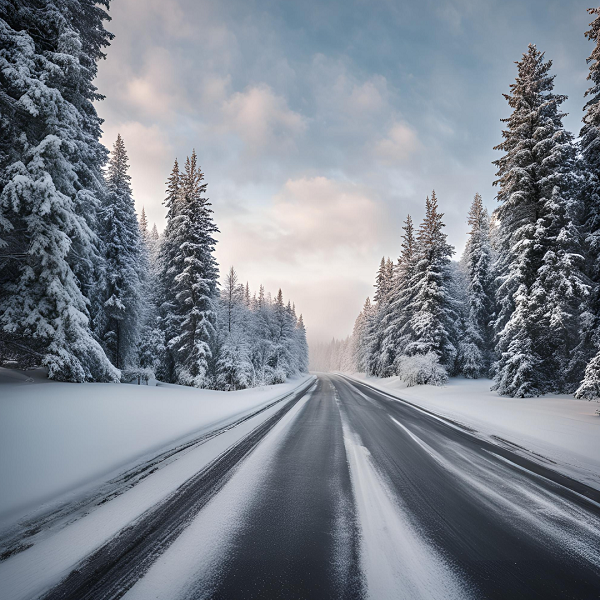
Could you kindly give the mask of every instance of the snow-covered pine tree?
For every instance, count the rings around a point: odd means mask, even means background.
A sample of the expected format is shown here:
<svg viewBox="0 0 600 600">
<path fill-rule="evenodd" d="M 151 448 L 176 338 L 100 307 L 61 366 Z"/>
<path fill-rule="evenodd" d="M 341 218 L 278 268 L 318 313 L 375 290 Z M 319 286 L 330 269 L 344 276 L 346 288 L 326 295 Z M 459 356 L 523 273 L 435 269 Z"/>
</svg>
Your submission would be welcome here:
<svg viewBox="0 0 600 600">
<path fill-rule="evenodd" d="M 412 301 L 415 290 L 412 286 L 412 278 L 414 274 L 418 256 L 417 242 L 415 238 L 412 219 L 409 214 L 404 222 L 403 229 L 401 251 L 395 270 L 393 284 L 390 296 L 390 318 L 385 334 L 387 339 L 386 344 L 393 347 L 394 361 L 394 372 L 397 372 L 397 363 L 404 353 L 407 345 L 414 337 L 410 329 Z"/>
<path fill-rule="evenodd" d="M 2 74 L 0 97 L 0 228 L 0 322 L 2 343 L 14 357 L 35 356 L 37 361 L 47 366 L 50 378 L 73 381 L 115 381 L 119 375 L 90 331 L 90 300 L 94 281 L 100 269 L 96 231 L 96 213 L 103 190 L 102 167 L 106 159 L 106 150 L 99 142 L 101 122 L 92 102 L 101 98 L 93 84 L 99 60 L 113 36 L 103 28 L 108 2 L 93 3 L 76 0 L 66 2 L 34 4 L 18 1 L 0 4 L 0 70 Z"/>
<path fill-rule="evenodd" d="M 160 326 L 160 320 L 158 307 L 161 302 L 161 292 L 158 263 L 159 236 L 155 223 L 151 232 L 147 230 L 147 219 L 143 208 L 140 219 L 140 228 L 143 250 L 142 255 L 143 265 L 142 298 L 143 302 L 142 321 L 138 354 L 140 367 L 153 373 L 155 378 L 160 372 L 165 353 L 164 336 Z"/>
<path fill-rule="evenodd" d="M 296 326 L 296 337 L 297 339 L 296 344 L 298 356 L 298 370 L 300 373 L 304 373 L 308 372 L 309 349 L 307 341 L 306 330 L 302 314 L 300 314 Z"/>
<path fill-rule="evenodd" d="M 273 313 L 273 341 L 275 345 L 271 363 L 274 373 L 273 377 L 275 382 L 280 383 L 284 382 L 286 377 L 294 373 L 293 356 L 290 345 L 290 341 L 294 336 L 295 323 L 292 322 L 290 311 L 286 307 L 283 298 L 282 290 L 280 288 L 272 307 Z"/>
<path fill-rule="evenodd" d="M 591 84 L 585 95 L 588 99 L 584 107 L 583 125 L 580 132 L 581 166 L 584 176 L 582 195 L 584 208 L 584 218 L 583 233 L 585 237 L 585 253 L 587 257 L 586 271 L 591 281 L 591 292 L 588 298 L 587 311 L 582 315 L 581 340 L 574 357 L 574 368 L 575 374 L 585 364 L 584 377 L 575 393 L 577 398 L 595 399 L 600 398 L 600 324 L 600 8 L 591 8 L 587 10 L 594 18 L 589 29 L 585 34 L 586 38 L 594 43 L 594 48 L 587 60 L 589 67 L 588 79 Z"/>
<path fill-rule="evenodd" d="M 220 340 L 217 361 L 217 387 L 227 391 L 247 388 L 255 384 L 254 370 L 251 358 L 251 348 L 250 329 L 248 309 L 244 302 L 245 290 L 240 284 L 235 269 L 231 267 L 225 278 L 221 291 L 220 305 L 219 332 Z"/>
<path fill-rule="evenodd" d="M 145 208 L 143 205 L 139 220 L 139 228 L 142 241 L 146 246 L 150 239 L 150 232 L 148 228 L 148 222 L 147 217 L 145 212 Z"/>
<path fill-rule="evenodd" d="M 447 243 L 447 237 L 444 232 L 443 213 L 439 213 L 435 191 L 426 200 L 426 214 L 417 234 L 418 256 L 411 285 L 415 293 L 411 301 L 409 326 L 413 338 L 404 349 L 407 356 L 435 354 L 443 368 L 450 374 L 454 371 L 457 352 L 456 345 L 455 325 L 458 317 L 457 310 L 451 291 L 451 280 L 450 259 L 454 251 L 453 247 Z"/>
<path fill-rule="evenodd" d="M 146 267 L 145 252 L 136 215 L 130 182 L 128 158 L 122 137 L 118 135 L 110 156 L 106 177 L 107 191 L 101 212 L 102 233 L 105 251 L 105 279 L 103 293 L 103 319 L 101 325 L 101 338 L 107 353 L 114 365 L 120 369 L 137 366 L 137 351 L 142 323 L 142 290 Z"/>
<path fill-rule="evenodd" d="M 390 258 L 382 257 L 375 281 L 374 308 L 368 323 L 367 348 L 367 374 L 384 377 L 390 375 L 394 359 L 392 346 L 385 344 L 386 339 L 385 335 L 389 320 L 390 301 L 394 277 L 394 266 Z"/>
<path fill-rule="evenodd" d="M 214 356 L 211 347 L 214 341 L 216 317 L 214 302 L 217 292 L 218 267 L 214 255 L 216 241 L 213 235 L 219 231 L 213 221 L 211 205 L 205 196 L 207 184 L 203 182 L 204 176 L 197 164 L 196 151 L 186 161 L 185 170 L 179 179 L 179 191 L 172 205 L 173 210 L 168 239 L 165 233 L 165 242 L 169 243 L 172 259 L 166 270 L 173 283 L 171 326 L 169 333 L 175 336 L 167 338 L 167 345 L 174 352 L 176 380 L 179 384 L 209 388 L 213 374 L 208 370 Z"/>
<path fill-rule="evenodd" d="M 352 344 L 353 362 L 358 372 L 364 373 L 368 373 L 368 347 L 369 323 L 373 312 L 373 308 L 369 297 L 367 297 L 362 310 L 355 321 L 352 336 Z"/>
<path fill-rule="evenodd" d="M 571 196 L 573 183 L 569 175 L 573 168 L 572 136 L 563 129 L 560 106 L 567 97 L 553 94 L 554 78 L 549 73 L 552 64 L 531 44 L 518 65 L 518 76 L 506 98 L 513 112 L 509 118 L 503 120 L 508 126 L 503 132 L 504 141 L 495 148 L 506 154 L 496 161 L 499 191 L 497 196 L 502 205 L 498 208 L 500 252 L 496 267 L 498 275 L 496 338 L 495 388 L 500 394 L 521 397 L 528 397 L 552 391 L 563 391 L 568 388 L 568 357 L 576 344 L 579 306 L 587 291 L 581 272 L 581 259 L 576 222 L 576 207 Z"/>
<path fill-rule="evenodd" d="M 489 216 L 483 204 L 481 195 L 476 193 L 470 208 L 467 221 L 470 227 L 469 236 L 462 259 L 462 264 L 466 278 L 466 292 L 468 308 L 464 332 L 459 343 L 459 368 L 467 378 L 478 378 L 488 374 L 491 363 L 493 343 L 494 292 L 493 285 L 493 254 L 490 241 L 490 233 Z"/>
<path fill-rule="evenodd" d="M 178 208 L 178 201 L 181 184 L 181 176 L 177 159 L 175 159 L 171 173 L 166 183 L 166 194 L 163 203 L 167 209 L 165 229 L 162 238 L 159 239 L 156 254 L 158 324 L 163 335 L 162 344 L 163 350 L 158 367 L 157 376 L 160 380 L 170 383 L 176 383 L 175 360 L 173 351 L 167 342 L 177 335 L 177 324 L 175 310 L 176 303 L 174 287 L 174 279 L 178 269 L 174 264 L 177 248 L 176 232 Z"/>
</svg>

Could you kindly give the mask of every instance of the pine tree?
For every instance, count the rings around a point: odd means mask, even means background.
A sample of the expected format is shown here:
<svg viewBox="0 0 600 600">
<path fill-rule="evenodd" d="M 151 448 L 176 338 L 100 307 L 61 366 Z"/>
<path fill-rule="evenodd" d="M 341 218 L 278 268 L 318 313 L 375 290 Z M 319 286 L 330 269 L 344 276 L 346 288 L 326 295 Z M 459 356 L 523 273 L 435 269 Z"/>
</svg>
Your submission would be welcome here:
<svg viewBox="0 0 600 600">
<path fill-rule="evenodd" d="M 306 329 L 302 314 L 300 314 L 296 326 L 296 331 L 297 343 L 296 341 L 298 356 L 298 372 L 303 373 L 308 372 L 308 365 L 309 351 L 306 334 Z"/>
<path fill-rule="evenodd" d="M 415 273 L 418 254 L 412 219 L 409 214 L 403 225 L 401 252 L 396 267 L 390 299 L 390 318 L 385 334 L 387 339 L 386 343 L 393 347 L 394 359 L 394 371 L 397 372 L 397 362 L 403 355 L 408 344 L 414 337 L 410 328 L 414 291 L 412 284 L 412 278 Z"/>
<path fill-rule="evenodd" d="M 431 198 L 426 198 L 426 216 L 417 233 L 418 257 L 411 283 L 414 293 L 410 309 L 411 313 L 409 326 L 414 339 L 406 345 L 405 354 L 409 356 L 435 354 L 443 367 L 451 374 L 454 370 L 457 351 L 454 327 L 457 320 L 457 310 L 450 292 L 451 282 L 450 259 L 454 251 L 453 247 L 447 243 L 447 237 L 443 230 L 443 213 L 439 213 L 436 194 L 432 192 Z"/>
<path fill-rule="evenodd" d="M 489 216 L 483 205 L 481 195 L 476 193 L 468 215 L 469 235 L 462 260 L 466 278 L 466 290 L 468 309 L 464 333 L 459 344 L 459 355 L 460 369 L 467 378 L 477 378 L 487 375 L 491 364 L 493 344 L 493 330 L 492 325 L 494 309 L 493 270 L 492 272 L 493 257 L 490 240 Z"/>
<path fill-rule="evenodd" d="M 185 171 L 179 178 L 179 189 L 176 197 L 169 206 L 170 220 L 168 224 L 169 235 L 165 234 L 165 241 L 171 253 L 171 261 L 166 266 L 167 279 L 173 282 L 172 305 L 169 309 L 170 328 L 167 344 L 174 354 L 176 379 L 178 383 L 199 387 L 209 387 L 211 374 L 209 369 L 213 353 L 211 347 L 215 334 L 216 317 L 214 303 L 217 290 L 218 267 L 214 256 L 215 240 L 213 236 L 218 230 L 212 218 L 212 208 L 205 195 L 207 184 L 203 182 L 204 176 L 197 164 L 197 158 L 195 152 L 186 160 Z"/>
<path fill-rule="evenodd" d="M 367 297 L 362 310 L 355 322 L 352 335 L 353 343 L 353 361 L 358 372 L 368 373 L 368 347 L 369 323 L 373 310 L 369 296 Z"/>
<path fill-rule="evenodd" d="M 393 347 L 387 344 L 386 332 L 390 317 L 390 303 L 394 277 L 394 266 L 392 260 L 383 256 L 376 276 L 374 302 L 376 308 L 370 318 L 367 337 L 367 374 L 385 377 L 390 375 L 394 359 Z"/>
<path fill-rule="evenodd" d="M 589 8 L 588 13 L 595 16 L 585 36 L 596 45 L 587 60 L 589 64 L 589 72 L 587 78 L 592 84 L 584 95 L 589 99 L 584 107 L 583 125 L 580 132 L 581 162 L 580 166 L 584 176 L 582 195 L 584 202 L 583 231 L 585 238 L 584 247 L 587 258 L 586 271 L 591 281 L 591 288 L 585 312 L 582 316 L 581 328 L 582 338 L 574 357 L 573 371 L 577 373 L 586 362 L 584 376 L 576 392 L 576 397 L 591 399 L 600 398 L 600 317 L 600 8 Z"/>
<path fill-rule="evenodd" d="M 167 208 L 166 225 L 162 239 L 159 240 L 156 259 L 158 324 L 163 335 L 162 342 L 163 352 L 158 367 L 157 377 L 163 381 L 170 383 L 176 383 L 175 362 L 174 353 L 167 343 L 177 335 L 177 324 L 175 311 L 176 301 L 174 289 L 174 279 L 177 272 L 174 262 L 177 251 L 176 229 L 177 223 L 177 205 L 181 184 L 181 176 L 177 159 L 175 159 L 171 173 L 166 183 L 166 195 L 163 203 Z"/>
<path fill-rule="evenodd" d="M 150 232 L 148 229 L 148 222 L 144 206 L 142 209 L 139 221 L 139 228 L 142 241 L 146 246 L 150 239 Z"/>
<path fill-rule="evenodd" d="M 101 122 L 92 102 L 102 99 L 93 84 L 97 69 L 96 64 L 113 36 L 104 29 L 106 1 L 96 4 L 72 0 L 59 4 L 3 3 L 0 7 L 0 21 L 2 89 L 0 93 L 0 289 L 0 317 L 2 353 L 22 359 L 29 356 L 47 366 L 50 378 L 73 381 L 115 381 L 119 376 L 90 331 L 90 307 L 94 283 L 102 266 L 99 261 L 96 215 L 103 189 L 101 169 L 106 159 L 106 150 L 99 142 Z"/>
<path fill-rule="evenodd" d="M 108 355 L 115 366 L 120 369 L 136 366 L 139 335 L 142 323 L 142 289 L 145 263 L 140 228 L 136 217 L 130 182 L 128 158 L 122 137 L 118 135 L 111 154 L 106 175 L 107 194 L 101 213 L 101 218 L 106 256 L 106 270 L 103 307 L 104 314 L 101 336 Z"/>
<path fill-rule="evenodd" d="M 568 357 L 574 346 L 574 329 L 578 323 L 577 306 L 587 291 L 582 280 L 577 228 L 573 224 L 572 205 L 569 193 L 572 183 L 567 174 L 573 168 L 572 136 L 563 129 L 560 106 L 567 97 L 553 94 L 554 76 L 549 75 L 551 61 L 544 62 L 544 55 L 531 44 L 518 65 L 518 76 L 506 98 L 514 113 L 505 121 L 508 127 L 503 133 L 504 141 L 495 148 L 506 154 L 494 163 L 497 167 L 500 207 L 498 211 L 500 251 L 497 263 L 498 281 L 497 299 L 499 312 L 495 325 L 497 337 L 494 389 L 505 395 L 524 397 L 565 389 L 567 385 Z"/>
</svg>

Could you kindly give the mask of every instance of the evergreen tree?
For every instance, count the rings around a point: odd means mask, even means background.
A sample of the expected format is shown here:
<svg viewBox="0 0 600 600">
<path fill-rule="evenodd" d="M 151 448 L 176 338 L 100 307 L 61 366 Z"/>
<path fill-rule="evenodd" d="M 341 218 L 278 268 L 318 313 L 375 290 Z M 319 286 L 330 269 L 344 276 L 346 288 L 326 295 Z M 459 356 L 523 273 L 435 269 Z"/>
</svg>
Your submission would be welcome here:
<svg viewBox="0 0 600 600">
<path fill-rule="evenodd" d="M 90 331 L 90 311 L 93 286 L 102 266 L 99 259 L 96 216 L 103 190 L 101 169 L 106 159 L 106 150 L 99 142 L 101 122 L 92 103 L 102 98 L 92 83 L 98 70 L 96 64 L 113 36 L 104 29 L 107 2 L 92 3 L 71 0 L 67 2 L 34 4 L 18 1 L 0 4 L 0 69 L 2 76 L 0 99 L 0 340 L 3 354 L 13 356 L 19 360 L 29 357 L 47 366 L 50 378 L 73 381 L 115 381 L 119 375 Z"/>
<path fill-rule="evenodd" d="M 177 383 L 199 387 L 210 386 L 209 364 L 213 356 L 211 345 L 214 340 L 216 315 L 214 305 L 217 288 L 218 267 L 214 256 L 215 240 L 213 236 L 218 230 L 212 218 L 212 208 L 205 195 L 207 184 L 203 182 L 204 176 L 197 164 L 197 158 L 195 152 L 186 160 L 185 171 L 179 179 L 179 191 L 171 206 L 173 210 L 170 235 L 166 240 L 173 252 L 172 261 L 167 270 L 173 281 L 173 309 L 171 322 L 175 327 L 174 336 L 168 338 L 168 347 L 174 352 Z"/>
<path fill-rule="evenodd" d="M 568 355 L 574 348 L 578 322 L 577 307 L 587 290 L 582 280 L 577 228 L 572 223 L 576 215 L 569 214 L 575 209 L 569 196 L 572 183 L 567 174 L 573 167 L 572 136 L 563 129 L 560 106 L 567 97 L 553 94 L 554 76 L 549 75 L 551 61 L 544 62 L 544 55 L 531 44 L 518 65 L 518 76 L 506 98 L 514 113 L 505 121 L 508 127 L 503 133 L 504 141 L 496 147 L 506 154 L 494 163 L 498 168 L 498 200 L 502 203 L 498 210 L 500 251 L 497 264 L 498 280 L 497 300 L 499 313 L 495 324 L 497 336 L 494 390 L 505 395 L 524 397 L 565 389 L 568 384 Z"/>
<path fill-rule="evenodd" d="M 136 366 L 137 360 L 137 350 L 142 322 L 142 290 L 145 262 L 139 224 L 136 217 L 130 182 L 128 158 L 122 137 L 118 135 L 110 157 L 106 178 L 107 193 L 101 215 L 106 261 L 106 273 L 103 294 L 103 305 L 102 340 L 108 355 L 115 366 L 120 369 Z"/>
<path fill-rule="evenodd" d="M 161 342 L 163 351 L 159 364 L 157 375 L 160 380 L 172 383 L 176 383 L 175 360 L 173 351 L 169 346 L 169 341 L 177 335 L 177 323 L 175 311 L 176 303 L 174 288 L 174 279 L 177 272 L 174 262 L 178 248 L 176 234 L 178 208 L 177 203 L 179 196 L 181 184 L 181 176 L 177 159 L 175 159 L 171 173 L 167 181 L 166 196 L 162 203 L 167 207 L 166 225 L 162 239 L 159 240 L 156 260 L 157 278 L 157 292 L 158 324 L 163 336 Z"/>
<path fill-rule="evenodd" d="M 457 310 L 450 291 L 452 275 L 449 266 L 454 247 L 447 243 L 447 237 L 443 230 L 443 213 L 439 213 L 436 194 L 432 192 L 431 198 L 426 198 L 426 216 L 417 233 L 418 257 L 411 283 L 414 293 L 410 309 L 411 313 L 409 326 L 414 339 L 408 343 L 405 350 L 406 355 L 425 355 L 433 352 L 438 358 L 442 366 L 450 373 L 454 370 L 457 351 L 455 346 L 456 338 L 454 328 L 458 317 Z"/>
<path fill-rule="evenodd" d="M 490 240 L 489 216 L 483 205 L 481 196 L 477 193 L 474 198 L 468 215 L 469 235 L 462 261 L 466 277 L 466 286 L 468 310 L 464 332 L 459 345 L 459 358 L 461 371 L 467 378 L 476 378 L 484 376 L 488 373 L 491 363 L 493 344 L 493 330 L 492 325 L 494 310 L 493 273 L 492 269 L 493 257 Z"/>
<path fill-rule="evenodd" d="M 358 372 L 368 373 L 368 339 L 370 326 L 369 325 L 373 309 L 369 296 L 367 297 L 362 310 L 355 322 L 352 335 L 353 343 L 353 362 Z"/>
<path fill-rule="evenodd" d="M 142 209 L 139 221 L 139 228 L 142 241 L 146 246 L 149 242 L 150 238 L 150 232 L 148 228 L 148 222 L 144 206 Z"/>
<path fill-rule="evenodd" d="M 375 308 L 369 320 L 367 340 L 367 374 L 384 377 L 390 375 L 394 359 L 393 347 L 387 344 L 386 332 L 390 317 L 390 303 L 394 277 L 394 267 L 391 259 L 383 257 L 376 276 L 374 300 Z"/>
<path fill-rule="evenodd" d="M 390 311 L 391 317 L 386 332 L 387 344 L 394 347 L 394 371 L 397 371 L 397 362 L 404 353 L 409 342 L 415 338 L 410 327 L 413 304 L 414 290 L 412 286 L 412 278 L 415 273 L 418 254 L 417 242 L 415 238 L 412 219 L 409 214 L 404 223 L 401 250 L 396 269 L 390 303 Z"/>
<path fill-rule="evenodd" d="M 595 17 L 584 36 L 596 45 L 587 60 L 589 67 L 588 79 L 592 83 L 585 95 L 588 99 L 584 107 L 583 125 L 580 132 L 581 162 L 581 169 L 585 177 L 583 185 L 582 195 L 584 202 L 584 222 L 583 231 L 585 238 L 586 271 L 592 283 L 592 288 L 588 300 L 586 312 L 582 315 L 581 331 L 582 337 L 573 361 L 573 371 L 577 374 L 586 363 L 583 380 L 576 392 L 576 397 L 591 399 L 600 398 L 600 336 L 598 332 L 600 328 L 600 8 L 591 8 L 587 11 Z"/>
<path fill-rule="evenodd" d="M 296 335 L 297 339 L 296 346 L 296 350 L 298 357 L 298 370 L 301 374 L 308 371 L 309 349 L 306 334 L 306 329 L 302 314 L 300 314 L 296 326 Z"/>
</svg>

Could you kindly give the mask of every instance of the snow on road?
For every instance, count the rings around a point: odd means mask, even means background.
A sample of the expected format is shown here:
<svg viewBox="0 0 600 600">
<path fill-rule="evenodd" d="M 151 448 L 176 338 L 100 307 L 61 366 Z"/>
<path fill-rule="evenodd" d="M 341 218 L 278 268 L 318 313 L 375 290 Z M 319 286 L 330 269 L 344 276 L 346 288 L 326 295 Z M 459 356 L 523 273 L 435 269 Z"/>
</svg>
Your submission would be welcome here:
<svg viewBox="0 0 600 600">
<path fill-rule="evenodd" d="M 0 490 L 0 529 L 5 527 L 45 503 L 77 497 L 90 488 L 150 456 L 203 430 L 209 431 L 250 413 L 298 387 L 305 378 L 292 380 L 284 384 L 234 392 L 220 392 L 163 384 L 157 386 L 101 384 L 73 384 L 48 381 L 40 371 L 24 372 L 0 368 L 0 472 L 2 479 Z"/>
<path fill-rule="evenodd" d="M 205 507 L 163 555 L 155 562 L 146 575 L 133 586 L 123 598 L 127 600 L 148 599 L 163 600 L 184 599 L 191 595 L 195 598 L 210 598 L 212 587 L 218 582 L 220 565 L 225 561 L 236 532 L 245 522 L 245 516 L 261 492 L 261 484 L 266 478 L 277 449 L 298 414 L 311 397 L 309 392 L 281 419 L 258 446 L 237 469 L 232 477 L 219 493 Z"/>
<path fill-rule="evenodd" d="M 399 498 L 389 490 L 384 479 L 373 463 L 368 449 L 363 445 L 359 435 L 353 431 L 343 416 L 344 440 L 349 463 L 361 530 L 361 560 L 366 580 L 369 598 L 404 598 L 408 600 L 424 598 L 444 600 L 470 598 L 469 591 L 435 548 L 427 542 L 411 522 L 407 512 L 399 503 Z"/>
<path fill-rule="evenodd" d="M 473 428 L 490 440 L 503 445 L 532 459 L 550 459 L 554 464 L 543 462 L 548 466 L 600 490 L 600 417 L 595 413 L 600 407 L 599 403 L 576 399 L 567 395 L 548 395 L 536 398 L 507 398 L 490 391 L 491 381 L 487 379 L 470 380 L 462 378 L 452 378 L 442 387 L 425 385 L 408 388 L 398 377 L 383 378 L 367 377 L 361 374 L 352 374 L 353 378 L 442 416 Z"/>
</svg>

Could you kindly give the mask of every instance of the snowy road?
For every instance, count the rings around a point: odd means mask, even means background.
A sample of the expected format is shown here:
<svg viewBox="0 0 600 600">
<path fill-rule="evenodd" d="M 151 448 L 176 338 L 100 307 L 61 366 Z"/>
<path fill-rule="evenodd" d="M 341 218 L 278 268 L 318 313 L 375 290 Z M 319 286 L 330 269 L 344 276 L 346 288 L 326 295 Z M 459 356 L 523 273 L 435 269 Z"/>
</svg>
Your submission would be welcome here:
<svg viewBox="0 0 600 600">
<path fill-rule="evenodd" d="M 534 462 L 505 446 L 482 440 L 458 425 L 390 397 L 359 382 L 333 375 L 319 377 L 316 385 L 260 415 L 224 451 L 104 543 L 96 545 L 73 570 L 65 559 L 60 582 L 46 587 L 41 596 L 48 599 L 69 598 L 186 599 L 217 598 L 600 598 L 600 492 L 553 472 L 550 463 Z M 22 587 L 26 578 L 43 582 L 49 559 L 42 552 L 45 542 L 48 554 L 64 552 L 57 537 L 75 527 L 82 529 L 94 513 L 68 526 L 49 539 L 0 563 L 0 595 L 4 598 L 40 597 L 39 586 Z M 132 491 L 106 503 L 103 510 L 152 485 L 152 478 L 164 477 L 187 459 L 182 458 L 149 477 Z"/>
</svg>

